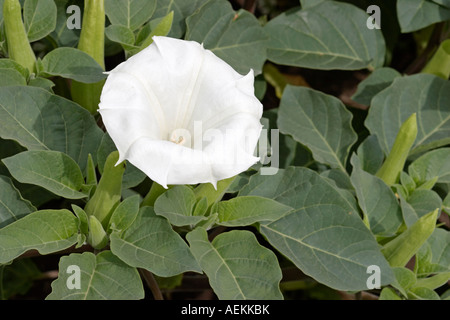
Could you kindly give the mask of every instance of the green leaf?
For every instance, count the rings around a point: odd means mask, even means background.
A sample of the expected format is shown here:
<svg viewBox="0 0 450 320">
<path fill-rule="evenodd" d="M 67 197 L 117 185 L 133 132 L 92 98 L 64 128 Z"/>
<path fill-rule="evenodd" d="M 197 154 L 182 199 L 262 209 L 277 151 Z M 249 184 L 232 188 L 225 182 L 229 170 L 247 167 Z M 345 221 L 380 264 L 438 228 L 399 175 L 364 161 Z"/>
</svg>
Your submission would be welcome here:
<svg viewBox="0 0 450 320">
<path fill-rule="evenodd" d="M 134 268 L 127 265 L 115 256 L 109 251 L 103 251 L 97 255 L 87 252 L 81 254 L 73 253 L 68 256 L 63 256 L 60 261 L 58 278 L 52 284 L 52 293 L 45 299 L 52 300 L 132 300 L 143 299 L 145 294 L 138 271 Z M 78 267 L 80 278 L 80 288 L 69 289 L 68 285 L 73 283 L 73 277 L 77 275 L 75 268 Z"/>
<path fill-rule="evenodd" d="M 188 271 L 200 272 L 200 268 L 189 250 L 188 246 L 179 235 L 172 228 L 166 219 L 155 214 L 153 208 L 148 206 L 141 208 L 138 215 L 130 227 L 121 233 L 113 232 L 110 237 L 112 252 L 122 260 L 131 266 L 144 268 L 159 276 L 166 277 L 173 276 Z"/>
<path fill-rule="evenodd" d="M 433 74 L 442 78 L 446 80 L 450 77 L 450 38 L 440 43 L 439 47 L 432 57 L 421 71 L 423 73 L 428 73 Z"/>
<path fill-rule="evenodd" d="M 85 110 L 73 102 L 52 94 L 42 88 L 26 87 L 6 87 L 0 88 L 0 136 L 4 139 L 13 139 L 30 150 L 52 150 L 64 152 L 77 162 L 81 170 L 85 170 L 88 154 L 95 154 L 103 133 L 96 123 L 93 117 Z"/>
<path fill-rule="evenodd" d="M 408 172 L 417 184 L 420 185 L 431 179 L 436 177 L 438 178 L 437 182 L 442 183 L 450 183 L 450 148 L 443 148 L 431 151 L 414 160 L 408 168 Z"/>
<path fill-rule="evenodd" d="M 306 168 L 300 167 L 289 167 L 286 169 L 280 169 L 276 175 L 267 176 L 256 174 L 251 177 L 248 184 L 241 189 L 238 196 L 258 196 L 272 199 L 295 209 L 305 208 L 311 206 L 321 203 L 325 205 L 335 205 L 340 207 L 347 211 L 350 215 L 357 217 L 359 212 L 354 196 L 346 190 L 337 188 L 333 181 L 321 176 L 316 172 Z"/>
<path fill-rule="evenodd" d="M 106 76 L 103 72 L 103 68 L 88 54 L 76 48 L 63 47 L 52 50 L 42 60 L 42 70 L 38 70 L 40 74 L 46 76 L 59 76 L 75 80 L 84 83 L 96 83 L 106 78 Z"/>
<path fill-rule="evenodd" d="M 394 235 L 403 222 L 402 216 L 402 212 L 396 197 L 389 186 L 384 183 L 381 179 L 362 170 L 358 158 L 354 156 L 351 161 L 353 166 L 351 178 L 352 183 L 355 189 L 359 204 L 362 210 L 368 219 L 370 228 L 375 235 L 382 236 L 390 236 Z"/>
<path fill-rule="evenodd" d="M 137 48 L 134 44 L 135 44 L 135 36 L 132 30 L 125 26 L 121 25 L 110 25 L 105 29 L 105 33 L 108 38 L 112 41 L 116 42 L 122 45 L 122 47 L 126 50 L 131 50 Z"/>
<path fill-rule="evenodd" d="M 446 7 L 450 8 L 450 0 L 431 0 L 434 2 L 445 7 Z"/>
<path fill-rule="evenodd" d="M 384 153 L 388 154 L 392 147 L 397 133 L 404 121 L 408 119 L 413 113 L 417 113 L 418 134 L 412 149 L 409 155 L 417 154 L 450 143 L 450 110 L 447 106 L 450 99 L 450 83 L 438 77 L 427 74 L 419 74 L 395 79 L 392 85 L 378 94 L 373 98 L 371 107 L 365 123 L 371 134 L 376 135 Z"/>
<path fill-rule="evenodd" d="M 433 233 L 428 239 L 425 244 L 421 249 L 418 254 L 418 258 L 420 263 L 417 272 L 418 276 L 425 277 L 431 274 L 442 273 L 446 273 L 450 272 L 450 232 L 440 228 L 436 228 Z M 424 255 L 424 250 L 426 247 L 430 249 L 430 259 L 423 259 Z"/>
<path fill-rule="evenodd" d="M 189 186 L 176 186 L 171 188 L 158 197 L 154 205 L 155 214 L 165 217 L 172 224 L 176 226 L 185 226 L 189 225 L 194 226 L 199 222 L 206 219 L 206 217 L 194 215 L 194 210 L 197 200 L 194 192 Z"/>
<path fill-rule="evenodd" d="M 388 67 L 384 67 L 375 70 L 365 79 L 359 83 L 357 89 L 356 93 L 352 97 L 352 99 L 357 102 L 364 105 L 370 106 L 371 100 L 374 96 L 386 88 L 390 86 L 394 79 L 401 77 L 400 73 L 394 69 Z"/>
<path fill-rule="evenodd" d="M 65 154 L 57 151 L 26 151 L 2 160 L 14 178 L 20 182 L 37 185 L 46 189 L 59 196 L 70 199 L 79 199 L 88 196 L 84 193 L 80 192 L 84 182 L 83 176 L 78 166 L 75 161 Z"/>
<path fill-rule="evenodd" d="M 13 184 L 11 180 L 7 177 L 0 175 L 0 228 L 5 226 L 11 223 L 32 212 L 36 211 L 36 208 L 27 200 L 23 199 L 19 191 Z"/>
<path fill-rule="evenodd" d="M 416 222 L 418 219 L 431 211 L 433 211 L 436 209 L 441 209 L 442 201 L 439 195 L 435 192 L 431 190 L 416 190 L 411 193 L 407 199 L 407 201 L 411 206 L 414 210 L 415 214 L 414 218 L 410 217 L 409 219 L 405 219 L 405 223 L 409 226 Z"/>
<path fill-rule="evenodd" d="M 413 271 L 410 270 L 404 267 L 395 267 L 393 269 L 396 280 L 392 285 L 397 289 L 405 296 L 407 296 L 407 291 L 415 285 L 417 281 L 416 276 Z"/>
<path fill-rule="evenodd" d="M 411 289 L 408 293 L 408 294 L 409 299 L 418 300 L 440 300 L 440 298 L 438 294 L 434 291 L 428 288 L 422 287 L 416 287 Z"/>
<path fill-rule="evenodd" d="M 65 209 L 59 210 L 45 210 L 33 212 L 11 224 L 8 225 L 0 230 L 0 264 L 9 262 L 27 251 L 33 249 L 44 255 L 62 250 L 68 248 L 77 242 L 78 225 L 76 217 L 69 211 Z"/>
<path fill-rule="evenodd" d="M 419 30 L 435 23 L 450 19 L 450 9 L 428 0 L 397 0 L 397 9 L 398 19 L 401 27 L 402 33 L 406 33 Z"/>
<path fill-rule="evenodd" d="M 18 86 L 22 85 L 25 86 L 27 85 L 26 80 L 21 74 L 21 73 L 14 69 L 12 69 L 0 68 L 0 72 L 1 76 L 0 81 L 0 87 L 7 86 Z"/>
<path fill-rule="evenodd" d="M 334 182 L 309 169 L 291 167 L 285 170 L 281 169 L 276 175 L 270 176 L 253 175 L 248 183 L 238 195 L 253 195 L 271 198 L 295 209 L 277 220 L 260 226 L 260 231 L 274 247 L 292 261 L 296 266 L 319 282 L 336 289 L 343 290 L 366 290 L 367 268 L 371 265 L 379 265 L 381 272 L 381 284 L 389 284 L 393 278 L 392 272 L 387 262 L 381 253 L 378 245 L 373 235 L 364 224 L 359 215 L 354 198 L 349 191 L 340 189 L 335 186 Z"/>
<path fill-rule="evenodd" d="M 127 27 L 133 31 L 141 26 L 151 18 L 156 8 L 156 0 L 105 0 L 105 12 L 108 17 L 110 21 L 113 25 L 121 25 Z"/>
<path fill-rule="evenodd" d="M 296 87 L 288 85 L 285 89 L 281 100 L 278 121 L 278 127 L 282 133 L 291 135 L 295 140 L 307 146 L 311 151 L 315 160 L 329 165 L 334 168 L 338 168 L 345 172 L 345 167 L 350 148 L 357 141 L 357 136 L 351 125 L 352 114 L 347 110 L 341 101 L 334 97 L 315 90 L 304 87 Z"/>
<path fill-rule="evenodd" d="M 378 141 L 377 137 L 374 135 L 370 135 L 360 144 L 357 150 L 357 156 L 361 165 L 361 169 L 371 174 L 375 175 L 383 164 L 384 158 L 383 152 L 380 147 Z"/>
<path fill-rule="evenodd" d="M 397 294 L 394 290 L 388 287 L 386 287 L 382 289 L 382 290 L 379 297 L 379 300 L 403 300 Z"/>
<path fill-rule="evenodd" d="M 435 228 L 437 216 L 439 210 L 435 210 L 423 216 L 409 228 L 398 236 L 383 246 L 382 251 L 389 263 L 393 267 L 404 267 L 410 259 L 415 255 L 420 248 L 431 235 Z"/>
<path fill-rule="evenodd" d="M 25 0 L 23 12 L 24 23 L 28 38 L 30 42 L 34 42 L 43 38 L 50 34 L 56 28 L 57 12 L 57 8 L 54 0 Z"/>
<path fill-rule="evenodd" d="M 233 67 L 238 72 L 242 74 L 246 74 L 252 69 L 256 75 L 260 74 L 264 63 L 266 59 L 266 49 L 267 37 L 258 21 L 254 15 L 246 11 L 242 10 L 235 12 L 229 2 L 220 0 L 210 0 L 186 20 L 187 30 L 185 40 L 193 40 L 203 44 L 205 48 L 210 50 Z"/>
<path fill-rule="evenodd" d="M 248 231 L 242 231 L 236 230 L 221 234 L 210 243 L 208 239 L 206 230 L 202 228 L 197 228 L 186 235 L 190 246 L 191 250 L 202 268 L 208 277 L 210 284 L 214 291 L 220 299 L 236 300 L 251 299 L 282 299 L 282 295 L 279 288 L 279 283 L 282 277 L 281 271 L 275 254 L 271 251 L 258 243 L 254 234 Z"/>
<path fill-rule="evenodd" d="M 364 11 L 350 4 L 333 1 L 324 1 L 319 4 L 300 10 L 298 8 L 281 14 L 270 21 L 264 28 L 271 38 L 267 54 L 269 60 L 279 64 L 316 69 L 333 69 L 356 70 L 368 67 L 375 68 L 383 65 L 385 52 L 385 43 L 380 29 L 371 30 L 366 27 L 367 15 Z"/>
<path fill-rule="evenodd" d="M 27 79 L 29 77 L 29 73 L 27 69 L 15 61 L 10 59 L 9 59 L 4 58 L 0 59 L 0 68 L 3 69 L 12 69 L 17 71 L 21 74 L 23 78 Z"/>
<path fill-rule="evenodd" d="M 186 28 L 186 24 L 185 22 L 186 18 L 192 14 L 199 8 L 210 0 L 192 0 L 188 1 L 184 0 L 173 0 L 169 1 L 157 1 L 156 10 L 152 18 L 159 18 L 166 17 L 170 12 L 174 11 L 173 22 L 172 27 L 168 36 L 176 38 L 181 38 L 185 34 Z"/>
<path fill-rule="evenodd" d="M 240 196 L 227 201 L 223 201 L 218 203 L 217 209 L 219 221 L 218 224 L 226 226 L 246 226 L 258 222 L 268 222 L 276 220 L 289 212 L 293 209 L 274 200 L 266 198 L 254 196 Z"/>
<path fill-rule="evenodd" d="M 135 195 L 128 198 L 119 204 L 112 214 L 109 224 L 108 228 L 118 232 L 126 230 L 135 220 L 139 212 L 139 205 L 140 199 L 139 195 Z"/>
</svg>

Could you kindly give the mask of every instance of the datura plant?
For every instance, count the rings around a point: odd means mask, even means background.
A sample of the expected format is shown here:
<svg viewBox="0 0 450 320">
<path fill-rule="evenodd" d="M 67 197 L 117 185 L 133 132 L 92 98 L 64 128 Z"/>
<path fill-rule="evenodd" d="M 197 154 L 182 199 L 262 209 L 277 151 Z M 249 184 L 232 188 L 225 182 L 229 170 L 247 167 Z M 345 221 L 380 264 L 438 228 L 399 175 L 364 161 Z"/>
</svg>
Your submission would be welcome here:
<svg viewBox="0 0 450 320">
<path fill-rule="evenodd" d="M 167 0 L 0 0 L 0 299 L 155 300 L 163 299 L 258 300 L 332 299 L 449 299 L 450 261 L 450 61 L 449 38 L 450 5 L 448 1 L 422 0 L 375 1 L 331 0 L 317 1 Z M 166 308 L 175 314 L 199 314 L 193 304 L 180 309 Z M 269 302 L 257 310 L 268 311 Z"/>
</svg>

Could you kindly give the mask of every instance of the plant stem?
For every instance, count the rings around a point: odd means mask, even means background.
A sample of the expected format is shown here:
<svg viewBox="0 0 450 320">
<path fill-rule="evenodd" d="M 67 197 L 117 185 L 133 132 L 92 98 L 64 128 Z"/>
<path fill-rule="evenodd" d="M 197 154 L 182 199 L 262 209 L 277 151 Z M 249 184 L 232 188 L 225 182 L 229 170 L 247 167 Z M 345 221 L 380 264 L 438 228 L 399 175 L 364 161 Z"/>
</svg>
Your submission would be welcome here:
<svg viewBox="0 0 450 320">
<path fill-rule="evenodd" d="M 162 293 L 152 273 L 145 269 L 144 269 L 139 268 L 139 272 L 145 281 L 147 285 L 150 289 L 152 293 L 155 300 L 164 300 Z"/>
</svg>

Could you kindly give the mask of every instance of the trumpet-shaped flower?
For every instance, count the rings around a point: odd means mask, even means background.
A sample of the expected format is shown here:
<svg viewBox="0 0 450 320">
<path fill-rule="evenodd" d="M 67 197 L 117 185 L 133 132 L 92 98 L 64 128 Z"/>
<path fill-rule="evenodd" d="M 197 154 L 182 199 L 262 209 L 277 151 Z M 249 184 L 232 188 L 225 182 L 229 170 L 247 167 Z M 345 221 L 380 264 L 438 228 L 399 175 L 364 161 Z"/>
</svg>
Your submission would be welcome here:
<svg viewBox="0 0 450 320">
<path fill-rule="evenodd" d="M 150 46 L 121 64 L 110 72 L 102 92 L 99 110 L 106 128 L 120 154 L 119 162 L 127 160 L 142 171 L 154 181 L 167 188 L 167 184 L 185 184 L 212 183 L 215 187 L 217 181 L 234 176 L 246 170 L 259 160 L 254 153 L 262 128 L 260 121 L 262 114 L 262 105 L 254 95 L 254 76 L 252 70 L 245 76 L 241 75 L 225 62 L 196 42 L 163 37 L 154 37 L 154 42 Z"/>
</svg>

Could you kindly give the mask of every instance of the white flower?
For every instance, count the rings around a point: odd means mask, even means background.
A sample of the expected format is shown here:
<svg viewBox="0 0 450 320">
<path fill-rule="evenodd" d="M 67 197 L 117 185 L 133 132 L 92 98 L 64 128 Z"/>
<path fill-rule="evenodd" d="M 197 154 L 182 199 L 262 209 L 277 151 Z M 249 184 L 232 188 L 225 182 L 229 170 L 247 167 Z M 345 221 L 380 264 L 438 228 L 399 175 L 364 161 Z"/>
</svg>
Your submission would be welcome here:
<svg viewBox="0 0 450 320">
<path fill-rule="evenodd" d="M 154 42 L 150 46 L 121 64 L 110 72 L 102 92 L 99 110 L 106 128 L 120 154 L 119 163 L 127 160 L 141 170 L 154 181 L 167 188 L 167 184 L 185 184 L 212 183 L 215 187 L 217 181 L 234 176 L 246 170 L 260 159 L 253 155 L 261 132 L 262 105 L 254 95 L 254 76 L 252 70 L 245 76 L 240 75 L 229 65 L 196 42 L 163 37 L 154 37 Z"/>
</svg>

